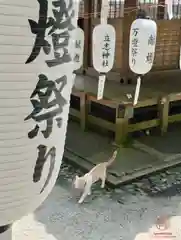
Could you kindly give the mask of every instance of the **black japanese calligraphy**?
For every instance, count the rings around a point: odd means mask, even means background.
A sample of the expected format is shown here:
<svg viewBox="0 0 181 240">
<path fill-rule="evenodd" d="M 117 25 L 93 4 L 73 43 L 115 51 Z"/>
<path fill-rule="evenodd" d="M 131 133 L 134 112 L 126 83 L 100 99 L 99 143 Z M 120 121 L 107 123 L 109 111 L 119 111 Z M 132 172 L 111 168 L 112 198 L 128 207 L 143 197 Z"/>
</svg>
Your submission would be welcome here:
<svg viewBox="0 0 181 240">
<path fill-rule="evenodd" d="M 28 133 L 28 136 L 30 139 L 36 137 L 39 131 L 39 127 L 38 123 L 45 121 L 46 123 L 46 129 L 42 131 L 41 131 L 44 137 L 44 138 L 48 138 L 50 135 L 52 131 L 53 127 L 53 123 L 54 117 L 57 124 L 57 125 L 60 129 L 62 120 L 59 116 L 62 112 L 63 111 L 63 107 L 66 103 L 65 97 L 64 99 L 61 93 L 63 89 L 67 82 L 67 80 L 66 76 L 61 77 L 55 80 L 56 81 L 48 80 L 48 78 L 44 74 L 40 74 L 39 76 L 39 80 L 34 91 L 33 92 L 30 98 L 31 98 L 31 102 L 33 106 L 33 110 L 32 113 L 25 118 L 25 121 L 32 119 L 36 122 L 35 128 Z M 54 96 L 53 100 L 49 101 L 52 96 L 53 94 Z M 56 85 L 58 85 L 61 84 L 61 85 L 58 89 Z M 37 97 L 39 99 L 38 100 L 33 98 Z"/>
<path fill-rule="evenodd" d="M 110 54 L 110 37 L 107 33 L 104 38 L 104 42 L 103 46 L 102 50 L 103 49 L 102 55 L 103 59 L 102 62 L 102 66 L 105 67 L 109 66 L 109 61 L 108 61 Z"/>
<path fill-rule="evenodd" d="M 38 151 L 38 156 L 36 162 L 35 168 L 34 169 L 33 178 L 33 182 L 36 183 L 40 181 L 42 174 L 44 165 L 50 156 L 50 165 L 49 172 L 43 187 L 42 188 L 40 192 L 41 193 L 43 192 L 46 187 L 49 183 L 50 179 L 51 179 L 55 164 L 56 150 L 55 146 L 54 148 L 53 146 L 47 153 L 47 147 L 44 145 L 40 145 L 37 147 Z"/>
<path fill-rule="evenodd" d="M 79 63 L 80 61 L 80 55 L 79 50 L 78 51 L 75 55 L 73 61 Z M 82 49 L 81 48 L 81 40 L 76 40 L 75 43 L 75 49 Z"/>
<path fill-rule="evenodd" d="M 134 38 L 132 41 L 132 46 L 133 48 L 137 48 L 138 46 L 138 42 L 139 42 L 137 38 Z"/>
<path fill-rule="evenodd" d="M 71 22 L 73 15 L 74 17 L 73 4 L 73 0 L 70 0 L 68 6 L 66 6 L 66 1 L 64 0 L 56 0 L 52 2 L 53 8 L 54 6 L 53 12 L 54 18 L 50 17 L 50 22 L 52 27 L 48 33 L 49 35 L 53 33 L 57 30 L 61 29 L 65 29 L 68 28 L 69 30 L 73 30 L 74 28 L 74 27 Z M 71 14 L 69 12 L 70 10 Z"/>
<path fill-rule="evenodd" d="M 146 57 L 146 62 L 150 64 L 152 64 L 153 60 L 153 53 L 151 52 L 150 54 L 150 51 Z"/>
<path fill-rule="evenodd" d="M 133 58 L 137 56 L 138 52 L 138 49 L 136 48 L 132 48 L 132 54 Z"/>
<path fill-rule="evenodd" d="M 108 64 L 108 60 L 103 60 L 102 64 L 103 66 L 104 67 L 110 66 Z"/>
<path fill-rule="evenodd" d="M 78 62 L 76 63 L 80 62 L 80 56 L 77 52 L 74 57 L 74 62 Z"/>
<path fill-rule="evenodd" d="M 106 33 L 104 40 L 106 42 L 110 42 L 110 36 L 107 34 Z"/>
<path fill-rule="evenodd" d="M 80 49 L 81 47 L 81 40 L 76 40 L 75 43 L 75 48 L 76 48 Z"/>
<path fill-rule="evenodd" d="M 135 58 L 132 58 L 132 63 L 134 66 L 136 62 Z"/>
<path fill-rule="evenodd" d="M 155 43 L 155 39 L 156 41 L 155 36 L 151 35 L 150 36 L 148 39 L 148 45 L 154 45 Z"/>
<path fill-rule="evenodd" d="M 133 36 L 132 43 L 131 41 L 132 47 L 131 51 L 132 57 L 132 64 L 135 65 L 136 61 L 135 57 L 137 56 L 138 52 L 138 45 L 139 41 L 138 38 L 139 28 L 133 28 L 133 33 L 132 31 Z"/>
<path fill-rule="evenodd" d="M 73 15 L 74 17 L 73 4 L 73 0 L 70 0 L 68 6 L 66 6 L 66 1 L 64 0 L 57 0 L 52 2 L 52 3 L 54 7 L 53 12 L 54 18 L 50 17 L 50 23 L 52 27 L 51 28 L 48 34 L 48 35 L 52 35 L 52 40 L 54 52 L 54 59 L 45 61 L 47 62 L 48 67 L 52 67 L 63 64 L 63 63 L 67 63 L 71 61 L 71 57 L 69 53 L 68 52 L 68 48 L 70 37 L 69 31 L 74 29 L 74 27 L 71 22 Z M 62 30 L 61 31 L 63 30 L 63 32 L 56 32 L 58 31 Z"/>
<path fill-rule="evenodd" d="M 35 39 L 32 51 L 26 62 L 26 64 L 30 63 L 36 59 L 40 53 L 42 49 L 46 55 L 50 55 L 52 49 L 54 54 L 54 59 L 52 59 L 45 61 L 48 67 L 56 66 L 65 63 L 70 62 L 71 58 L 68 52 L 70 37 L 69 31 L 75 29 L 71 22 L 75 13 L 73 9 L 73 0 L 69 0 L 68 6 L 66 0 L 52 0 L 53 11 L 53 17 L 48 16 L 48 0 L 37 0 L 39 4 L 39 16 L 37 22 L 31 19 L 28 20 L 32 32 L 35 36 Z M 32 112 L 23 120 L 26 121 L 32 119 L 35 123 L 32 130 L 28 134 L 29 139 L 35 138 L 40 132 L 45 139 L 49 138 L 53 130 L 54 121 L 59 129 L 60 127 L 61 129 L 62 123 L 61 113 L 63 112 L 63 108 L 66 103 L 66 99 L 63 97 L 62 92 L 67 82 L 67 78 L 65 75 L 53 80 L 48 78 L 46 74 L 39 74 L 38 78 L 38 82 L 33 92 L 30 97 L 30 100 L 33 108 Z M 49 183 L 52 176 L 55 165 L 56 149 L 53 145 L 49 150 L 47 146 L 41 144 L 37 147 L 38 151 L 38 155 L 33 175 L 33 182 L 36 183 L 40 181 L 44 166 L 47 160 L 50 160 L 50 165 L 48 174 L 45 182 L 40 192 L 41 194 Z M 52 39 L 52 45 L 45 38 L 48 37 Z M 45 129 L 41 130 L 42 124 L 45 125 Z"/>
<path fill-rule="evenodd" d="M 106 58 L 108 59 L 110 55 L 109 51 L 107 49 L 107 52 L 103 52 L 102 55 L 103 59 Z"/>
<path fill-rule="evenodd" d="M 32 33 L 36 35 L 36 36 L 33 48 L 31 53 L 29 57 L 26 62 L 26 64 L 31 62 L 35 60 L 36 58 L 40 53 L 41 48 L 43 48 L 45 54 L 49 54 L 51 50 L 51 45 L 45 39 L 45 33 L 47 28 L 51 25 L 48 21 L 47 12 L 48 14 L 48 1 L 46 0 L 37 0 L 39 4 L 39 19 L 37 24 L 34 20 L 28 19 L 31 30 Z"/>
<path fill-rule="evenodd" d="M 140 28 L 133 28 L 133 32 L 132 32 L 134 37 L 136 37 L 138 35 L 139 29 Z"/>
</svg>

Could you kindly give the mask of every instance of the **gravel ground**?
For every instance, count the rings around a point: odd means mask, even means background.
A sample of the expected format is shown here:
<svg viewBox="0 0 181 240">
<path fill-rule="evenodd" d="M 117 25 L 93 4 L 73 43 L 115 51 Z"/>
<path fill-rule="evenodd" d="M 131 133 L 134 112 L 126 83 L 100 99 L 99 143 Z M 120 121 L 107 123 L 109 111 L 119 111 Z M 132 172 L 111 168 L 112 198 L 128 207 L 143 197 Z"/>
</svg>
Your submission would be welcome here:
<svg viewBox="0 0 181 240">
<path fill-rule="evenodd" d="M 164 215 L 181 215 L 180 195 L 181 185 L 181 177 L 180 175 L 181 167 L 174 168 L 156 175 L 144 178 L 131 184 L 115 189 L 106 188 L 103 191 L 97 183 L 93 188 L 92 195 L 87 199 L 83 205 L 79 206 L 77 203 L 77 192 L 75 193 L 72 188 L 72 179 L 76 173 L 83 174 L 78 170 L 63 163 L 59 178 L 55 187 L 50 195 L 42 206 L 37 210 L 35 214 L 30 214 L 14 224 L 13 231 L 14 240 L 33 240 L 43 239 L 46 240 L 68 240 L 73 238 L 75 240 L 101 240 L 120 239 L 129 240 L 134 239 L 137 233 L 148 230 L 152 226 L 155 221 L 157 216 Z"/>
</svg>

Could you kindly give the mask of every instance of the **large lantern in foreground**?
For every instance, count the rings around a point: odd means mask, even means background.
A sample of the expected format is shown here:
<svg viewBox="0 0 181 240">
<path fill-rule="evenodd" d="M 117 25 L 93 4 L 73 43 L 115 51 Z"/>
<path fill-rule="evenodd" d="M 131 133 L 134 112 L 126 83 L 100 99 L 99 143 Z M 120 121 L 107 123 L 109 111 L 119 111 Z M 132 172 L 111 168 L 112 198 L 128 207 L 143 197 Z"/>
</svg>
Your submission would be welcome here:
<svg viewBox="0 0 181 240">
<path fill-rule="evenodd" d="M 132 23 L 130 31 L 129 56 L 129 65 L 131 70 L 135 73 L 139 75 L 143 75 L 147 73 L 151 70 L 153 64 L 155 52 L 156 40 L 157 30 L 157 26 L 155 22 L 149 19 L 137 19 Z M 134 100 L 134 105 L 137 104 L 140 88 L 141 83 L 141 79 L 142 78 L 138 77 Z"/>
<path fill-rule="evenodd" d="M 0 125 L 0 226 L 7 225 L 20 218 L 38 207 L 51 191 L 57 178 L 63 155 L 69 109 L 69 103 L 73 79 L 72 74 L 74 65 L 70 56 L 70 52 L 73 47 L 73 40 L 70 33 L 75 28 L 74 9 L 73 0 L 59 0 L 55 1 L 51 0 L 10 0 L 0 2 L 1 19 L 0 30 L 1 35 L 0 42 Z"/>
<path fill-rule="evenodd" d="M 115 48 L 115 43 L 116 35 L 114 27 L 111 25 L 107 24 L 108 10 L 109 6 L 107 0 L 103 0 L 102 2 L 101 17 L 101 24 L 97 25 L 95 28 L 94 27 L 92 40 L 93 44 L 92 54 L 93 58 L 93 67 L 100 73 L 99 77 L 98 88 L 97 99 L 99 100 L 103 98 L 104 85 L 105 83 L 106 76 L 105 74 L 111 70 L 113 66 L 114 62 Z"/>
</svg>

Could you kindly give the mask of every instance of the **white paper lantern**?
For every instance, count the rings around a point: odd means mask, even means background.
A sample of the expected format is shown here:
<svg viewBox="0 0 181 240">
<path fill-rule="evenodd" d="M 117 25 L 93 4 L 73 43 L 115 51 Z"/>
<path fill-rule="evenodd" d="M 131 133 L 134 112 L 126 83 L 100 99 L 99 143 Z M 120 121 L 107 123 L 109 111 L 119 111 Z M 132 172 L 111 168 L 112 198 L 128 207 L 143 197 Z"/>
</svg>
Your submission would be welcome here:
<svg viewBox="0 0 181 240">
<path fill-rule="evenodd" d="M 98 100 L 99 100 L 103 98 L 104 88 L 106 77 L 104 73 L 105 73 L 109 72 L 112 68 L 114 63 L 115 49 L 115 36 L 116 36 L 114 27 L 111 25 L 103 23 L 103 24 L 98 25 L 94 28 L 93 33 L 93 49 L 92 47 L 93 53 L 93 67 L 100 73 L 104 75 L 99 76 L 97 99 Z M 101 15 L 105 16 L 103 11 L 102 10 L 103 14 Z M 103 21 L 104 23 L 104 18 Z"/>
<path fill-rule="evenodd" d="M 113 26 L 108 24 L 100 24 L 96 26 L 93 31 L 93 49 L 92 47 L 93 53 L 93 66 L 98 72 L 105 73 L 109 72 L 112 68 L 114 63 L 115 49 L 115 36 L 116 38 L 115 30 Z"/>
<path fill-rule="evenodd" d="M 70 56 L 70 52 L 73 47 L 73 39 L 69 36 L 74 27 L 70 21 L 73 17 L 73 0 L 44 0 L 40 1 L 36 0 L 2 0 L 0 3 L 0 35 L 1 33 L 0 42 L 0 117 L 0 226 L 9 224 L 37 208 L 47 196 L 53 187 L 56 181 L 63 156 L 69 108 L 69 103 L 73 78 L 72 73 L 74 65 Z"/>
<path fill-rule="evenodd" d="M 78 27 L 77 22 L 78 15 L 79 11 L 80 0 L 74 0 L 74 13 L 75 17 L 73 18 L 77 21 L 74 21 L 74 24 L 75 28 L 71 33 L 71 37 L 73 38 L 74 46 L 71 50 L 71 56 L 73 60 L 74 64 L 74 70 L 78 70 L 82 66 L 83 62 L 84 42 L 84 31 L 80 28 Z"/>
<path fill-rule="evenodd" d="M 109 11 L 109 1 L 107 0 L 102 0 L 101 13 L 101 24 L 98 25 L 94 28 L 93 33 L 92 42 L 93 44 L 92 49 L 93 67 L 102 75 L 99 75 L 98 88 L 97 96 L 97 100 L 101 100 L 103 98 L 105 81 L 106 80 L 106 76 L 105 74 L 111 70 L 113 66 L 114 62 L 115 48 L 116 35 L 114 27 L 111 25 L 107 24 L 107 22 Z"/>
<path fill-rule="evenodd" d="M 130 31 L 129 56 L 129 65 L 132 71 L 137 74 L 145 74 L 151 70 L 153 64 L 155 52 L 156 40 L 157 30 L 157 26 L 155 22 L 151 20 L 145 19 L 137 19 L 132 23 Z"/>
<path fill-rule="evenodd" d="M 137 19 L 132 23 L 130 31 L 129 56 L 129 65 L 131 70 L 135 73 L 141 75 L 145 74 L 150 71 L 153 65 L 154 59 L 156 42 L 157 30 L 157 26 L 155 22 L 149 19 Z M 142 78 L 138 77 L 137 82 L 135 93 L 134 101 L 133 105 L 136 105 L 138 101 L 141 83 L 141 79 Z"/>
<path fill-rule="evenodd" d="M 84 45 L 84 32 L 81 28 L 77 28 L 74 30 L 72 31 L 75 31 L 74 35 L 75 37 L 74 42 L 75 46 L 74 48 L 74 52 L 72 51 L 73 56 L 72 56 L 74 63 L 74 70 L 77 70 L 81 68 L 83 64 Z"/>
</svg>

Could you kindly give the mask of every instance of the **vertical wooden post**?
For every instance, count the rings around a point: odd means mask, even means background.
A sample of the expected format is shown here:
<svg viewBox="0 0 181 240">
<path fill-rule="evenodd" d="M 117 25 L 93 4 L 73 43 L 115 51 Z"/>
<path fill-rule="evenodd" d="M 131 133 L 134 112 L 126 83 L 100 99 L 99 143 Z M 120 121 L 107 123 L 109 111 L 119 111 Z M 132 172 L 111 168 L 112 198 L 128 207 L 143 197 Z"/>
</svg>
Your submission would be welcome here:
<svg viewBox="0 0 181 240">
<path fill-rule="evenodd" d="M 162 97 L 159 101 L 159 111 L 160 127 L 161 132 L 162 136 L 165 132 L 167 132 L 168 127 L 168 123 L 169 109 L 169 98 L 167 95 L 166 97 Z"/>
<path fill-rule="evenodd" d="M 98 11 L 97 17 L 100 18 L 101 7 L 102 5 L 102 0 L 97 0 L 97 13 Z"/>
<path fill-rule="evenodd" d="M 128 116 L 125 114 L 126 108 L 124 112 L 124 110 L 120 110 L 119 103 L 116 109 L 116 121 L 115 125 L 116 123 L 115 132 L 115 142 L 118 146 L 119 145 L 125 142 L 127 138 L 128 134 Z"/>
<path fill-rule="evenodd" d="M 158 0 L 158 5 L 164 5 L 162 6 L 158 6 L 157 9 L 157 18 L 158 20 L 163 19 L 164 19 L 165 13 L 165 0 Z"/>
<path fill-rule="evenodd" d="M 91 49 L 90 43 L 91 35 L 91 19 L 92 15 L 91 14 L 92 10 L 92 6 L 93 0 L 84 0 L 84 32 L 85 36 L 84 51 L 84 62 L 83 66 L 84 70 L 88 68 L 89 64 Z"/>
<path fill-rule="evenodd" d="M 125 77 L 127 77 L 129 72 L 130 72 L 129 67 L 129 41 L 130 27 L 132 23 L 136 18 L 136 16 L 137 10 L 136 12 L 137 4 L 137 0 L 125 0 L 124 5 L 124 10 L 123 27 L 123 50 L 122 61 L 123 65 L 122 67 Z"/>
<path fill-rule="evenodd" d="M 81 92 L 80 95 L 80 122 L 81 128 L 84 132 L 86 128 L 87 114 L 88 114 L 87 109 L 87 94 L 85 92 Z"/>
</svg>

